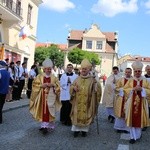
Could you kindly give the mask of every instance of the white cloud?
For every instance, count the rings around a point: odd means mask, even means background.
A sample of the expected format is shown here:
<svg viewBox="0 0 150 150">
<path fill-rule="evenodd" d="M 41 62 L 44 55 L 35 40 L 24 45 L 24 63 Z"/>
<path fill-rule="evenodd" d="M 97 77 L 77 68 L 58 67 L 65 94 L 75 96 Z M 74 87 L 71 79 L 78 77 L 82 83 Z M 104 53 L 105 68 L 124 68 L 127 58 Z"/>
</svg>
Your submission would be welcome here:
<svg viewBox="0 0 150 150">
<path fill-rule="evenodd" d="M 146 3 L 144 4 L 147 10 L 146 13 L 149 14 L 150 14 L 150 0 L 146 1 L 148 2 L 144 2 Z"/>
<path fill-rule="evenodd" d="M 137 12 L 138 8 L 137 3 L 138 0 L 131 0 L 127 2 L 124 1 L 126 0 L 97 0 L 99 1 L 95 4 L 93 6 L 91 10 L 93 11 L 91 12 L 98 13 L 102 14 L 108 17 L 112 17 L 120 13 L 133 13 Z"/>
<path fill-rule="evenodd" d="M 74 3 L 73 3 L 69 0 L 43 0 L 43 6 L 51 10 L 52 10 L 60 12 L 64 12 L 70 9 L 76 8 L 75 7 Z"/>
</svg>

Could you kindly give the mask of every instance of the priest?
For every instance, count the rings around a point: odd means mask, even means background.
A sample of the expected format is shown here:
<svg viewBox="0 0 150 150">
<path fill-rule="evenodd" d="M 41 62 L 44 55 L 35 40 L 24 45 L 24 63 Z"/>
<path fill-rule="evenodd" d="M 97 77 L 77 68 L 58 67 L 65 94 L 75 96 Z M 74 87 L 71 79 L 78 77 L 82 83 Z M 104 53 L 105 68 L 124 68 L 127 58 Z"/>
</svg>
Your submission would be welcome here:
<svg viewBox="0 0 150 150">
<path fill-rule="evenodd" d="M 147 97 L 150 97 L 150 84 L 146 78 L 142 76 L 142 72 L 143 64 L 139 61 L 135 61 L 132 65 L 134 76 L 133 78 L 128 80 L 123 89 L 125 96 L 125 97 L 127 100 L 125 106 L 125 120 L 126 124 L 129 128 L 130 132 L 130 141 L 128 141 L 132 144 L 134 143 L 141 138 L 141 130 L 144 126 L 145 127 L 149 126 L 149 119 L 148 104 Z"/>
<path fill-rule="evenodd" d="M 84 59 L 81 63 L 81 73 L 73 83 L 71 86 L 70 90 L 72 107 L 71 113 L 72 129 L 71 129 L 74 133 L 74 137 L 77 137 L 80 132 L 83 137 L 87 136 L 87 132 L 89 131 L 89 127 L 92 122 L 93 122 L 94 118 L 97 114 L 98 110 L 98 106 L 101 98 L 101 87 L 99 81 L 98 83 L 94 77 L 90 75 L 90 70 L 92 66 L 90 62 L 86 59 Z"/>
<path fill-rule="evenodd" d="M 47 58 L 43 63 L 43 68 L 44 72 L 43 74 L 39 74 L 34 80 L 32 86 L 32 91 L 30 101 L 30 111 L 33 116 L 34 119 L 41 122 L 41 126 L 40 131 L 44 134 L 48 133 L 49 130 L 53 130 L 55 127 L 54 123 L 55 119 L 55 112 L 60 109 L 61 104 L 59 100 L 58 100 L 60 88 L 58 78 L 55 77 L 51 72 L 53 65 L 52 61 L 51 60 Z"/>
</svg>

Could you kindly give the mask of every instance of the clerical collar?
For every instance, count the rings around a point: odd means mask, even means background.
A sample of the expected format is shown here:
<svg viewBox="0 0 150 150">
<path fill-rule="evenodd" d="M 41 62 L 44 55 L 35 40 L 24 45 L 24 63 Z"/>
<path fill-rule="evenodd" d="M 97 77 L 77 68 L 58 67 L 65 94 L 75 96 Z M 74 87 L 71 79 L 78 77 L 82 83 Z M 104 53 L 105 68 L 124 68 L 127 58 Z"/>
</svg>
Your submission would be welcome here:
<svg viewBox="0 0 150 150">
<path fill-rule="evenodd" d="M 143 79 L 143 76 L 142 76 L 138 78 L 134 77 L 135 80 L 139 81 Z"/>
<path fill-rule="evenodd" d="M 44 77 L 49 78 L 50 76 L 51 75 L 46 75 L 44 72 Z"/>
<path fill-rule="evenodd" d="M 69 73 L 67 71 L 66 75 L 69 76 L 73 76 L 73 72 Z"/>
</svg>

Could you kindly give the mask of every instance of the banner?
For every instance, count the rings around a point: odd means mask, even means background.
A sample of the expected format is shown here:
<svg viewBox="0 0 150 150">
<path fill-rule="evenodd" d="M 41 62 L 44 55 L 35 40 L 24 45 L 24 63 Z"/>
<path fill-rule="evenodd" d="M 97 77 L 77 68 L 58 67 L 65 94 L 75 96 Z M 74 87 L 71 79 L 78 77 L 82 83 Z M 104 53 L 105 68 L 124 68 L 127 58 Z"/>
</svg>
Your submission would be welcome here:
<svg viewBox="0 0 150 150">
<path fill-rule="evenodd" d="M 19 38 L 20 36 L 23 40 L 24 39 L 29 36 L 31 35 L 29 26 L 27 25 L 23 27 L 22 26 L 20 33 L 19 34 Z"/>
<path fill-rule="evenodd" d="M 0 47 L 0 60 L 4 60 L 4 52 L 5 48 L 4 50 L 4 45 L 3 43 Z"/>
</svg>

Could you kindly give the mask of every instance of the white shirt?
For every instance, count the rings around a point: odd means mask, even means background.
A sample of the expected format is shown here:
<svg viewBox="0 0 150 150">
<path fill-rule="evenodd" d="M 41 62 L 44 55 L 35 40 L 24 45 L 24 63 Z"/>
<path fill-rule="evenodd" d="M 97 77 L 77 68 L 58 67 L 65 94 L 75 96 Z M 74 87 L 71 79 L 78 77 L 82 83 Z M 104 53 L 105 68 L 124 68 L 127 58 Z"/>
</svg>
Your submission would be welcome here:
<svg viewBox="0 0 150 150">
<path fill-rule="evenodd" d="M 70 100 L 70 86 L 73 82 L 78 76 L 79 75 L 74 74 L 71 76 L 67 76 L 65 72 L 61 77 L 60 80 L 60 84 L 61 88 L 60 93 L 60 100 L 63 101 Z M 71 83 L 68 83 L 68 78 L 70 78 Z"/>
<path fill-rule="evenodd" d="M 20 67 L 19 78 L 21 80 L 25 80 L 25 77 L 21 74 L 25 73 L 28 74 L 28 72 L 26 68 Z"/>
<path fill-rule="evenodd" d="M 29 73 L 29 78 L 35 78 L 36 77 L 36 73 L 34 69 L 31 69 Z"/>
</svg>

